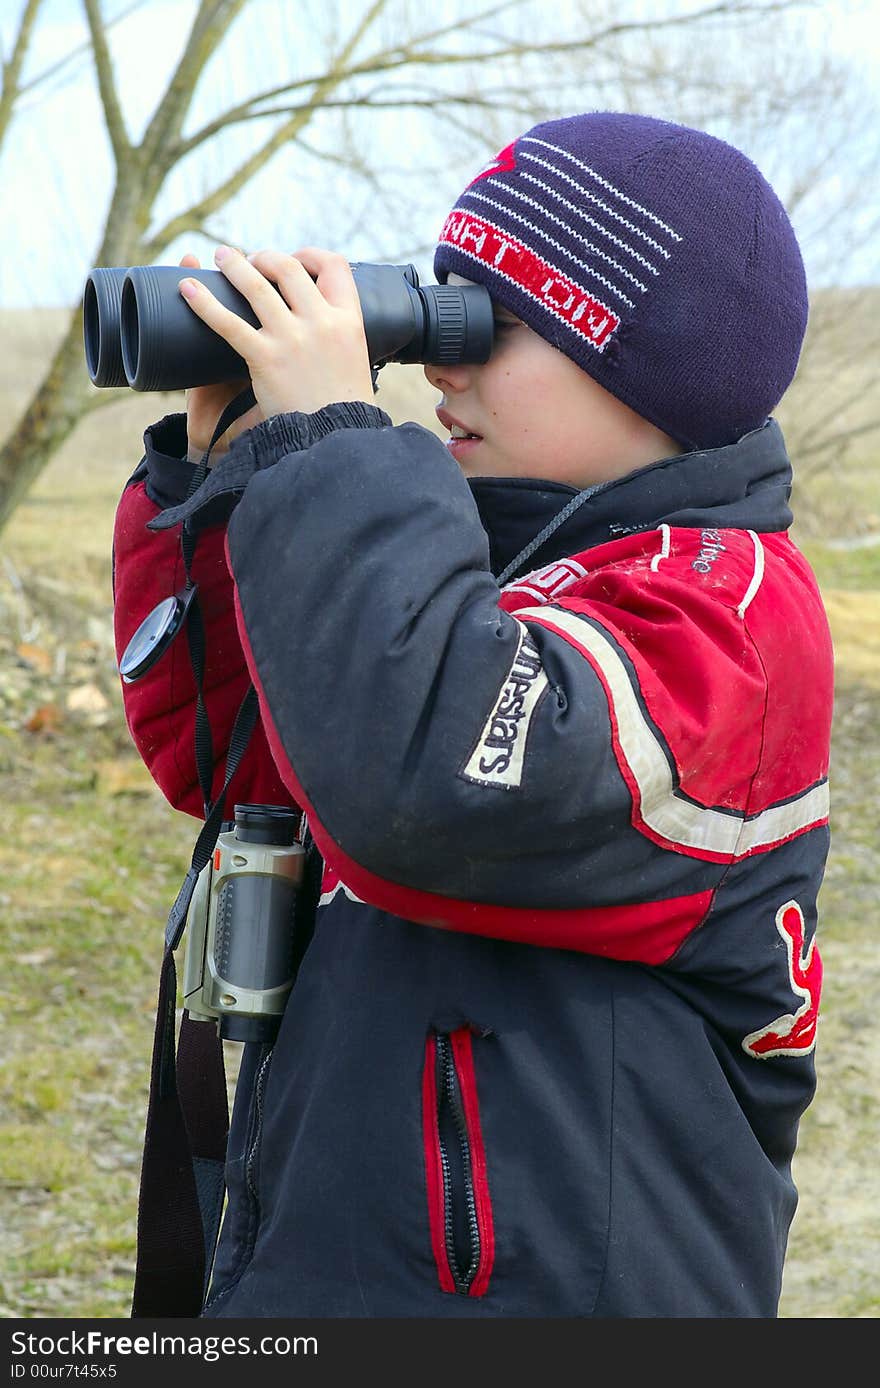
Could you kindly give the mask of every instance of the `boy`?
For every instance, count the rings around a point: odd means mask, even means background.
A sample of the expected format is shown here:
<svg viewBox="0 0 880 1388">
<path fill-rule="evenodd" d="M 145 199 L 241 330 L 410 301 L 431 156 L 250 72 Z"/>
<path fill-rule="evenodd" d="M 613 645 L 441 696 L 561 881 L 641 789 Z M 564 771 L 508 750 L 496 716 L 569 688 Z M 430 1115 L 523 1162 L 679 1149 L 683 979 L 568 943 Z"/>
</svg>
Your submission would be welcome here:
<svg viewBox="0 0 880 1388">
<path fill-rule="evenodd" d="M 194 311 L 245 356 L 257 402 L 210 478 L 187 502 L 186 422 L 171 416 L 146 434 L 146 457 L 123 496 L 115 539 L 116 617 L 120 651 L 153 603 L 181 585 L 179 519 L 202 526 L 195 563 L 206 628 L 205 696 L 221 767 L 232 716 L 252 679 L 262 715 L 227 799 L 300 805 L 325 864 L 317 918 L 274 1047 L 245 1055 L 227 1158 L 228 1204 L 206 1317 L 775 1317 L 795 1196 L 790 1167 L 800 1116 L 812 1097 L 821 966 L 815 941 L 816 899 L 826 858 L 832 661 L 827 625 L 812 573 L 788 538 L 790 467 L 772 412 L 794 375 L 807 319 L 803 262 L 785 212 L 762 176 L 739 151 L 701 132 L 640 116 L 599 111 L 538 125 L 507 147 L 466 189 L 441 232 L 434 271 L 487 286 L 496 308 L 496 347 L 485 365 L 426 366 L 450 442 L 376 410 L 356 291 L 345 261 L 324 251 L 218 255 L 218 264 L 256 309 L 261 331 L 225 312 L 203 286 L 181 286 Z M 192 747 L 194 683 L 180 643 L 124 696 L 132 736 L 171 803 L 200 814 Z M 190 392 L 189 446 L 200 457 L 226 395 Z"/>
</svg>

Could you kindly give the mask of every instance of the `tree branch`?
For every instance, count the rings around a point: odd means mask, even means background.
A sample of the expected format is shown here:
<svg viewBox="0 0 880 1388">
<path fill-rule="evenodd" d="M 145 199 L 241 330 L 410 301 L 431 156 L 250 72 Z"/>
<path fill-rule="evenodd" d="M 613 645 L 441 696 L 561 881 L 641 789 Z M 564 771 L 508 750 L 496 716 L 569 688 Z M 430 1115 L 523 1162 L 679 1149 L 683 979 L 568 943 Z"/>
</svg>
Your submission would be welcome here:
<svg viewBox="0 0 880 1388">
<path fill-rule="evenodd" d="M 34 25 L 42 0 L 27 0 L 13 44 L 11 55 L 8 61 L 2 62 L 2 85 L 0 85 L 0 149 L 10 123 L 15 105 L 23 90 L 20 84 L 20 77 L 23 64 L 31 39 Z"/>
<path fill-rule="evenodd" d="M 340 51 L 329 71 L 319 84 L 310 103 L 299 110 L 274 131 L 268 140 L 242 163 L 210 193 L 199 202 L 172 219 L 150 238 L 148 249 L 153 257 L 177 236 L 194 229 L 225 204 L 261 169 L 265 166 L 283 145 L 296 137 L 323 105 L 325 94 L 333 90 L 344 77 L 347 62 L 364 35 L 387 4 L 387 0 L 375 0 Z M 176 163 L 180 157 L 176 151 L 171 162 Z"/>
<path fill-rule="evenodd" d="M 826 453 L 838 444 L 848 444 L 854 439 L 862 435 L 880 430 L 880 415 L 873 420 L 857 427 L 844 429 L 810 444 L 800 445 L 798 449 L 798 470 L 805 476 L 812 476 L 823 470 L 827 464 Z M 821 455 L 818 463 L 811 467 L 803 469 L 803 459 Z"/>
<path fill-rule="evenodd" d="M 236 168 L 232 173 L 196 204 L 176 215 L 152 235 L 144 249 L 148 259 L 155 259 L 167 245 L 179 235 L 199 229 L 206 219 L 219 210 L 247 184 L 252 177 L 264 167 L 283 145 L 295 138 L 300 129 L 306 125 L 314 113 L 313 108 L 306 108 L 277 129 L 273 136 Z"/>
<path fill-rule="evenodd" d="M 24 96 L 45 83 L 77 59 L 91 54 L 91 42 L 86 40 L 61 58 L 37 74 L 20 88 L 20 95 Z M 105 29 L 109 30 L 149 3 L 149 0 L 131 0 L 130 4 L 111 19 L 104 22 Z"/>
<path fill-rule="evenodd" d="M 367 109 L 372 110 L 407 109 L 426 109 L 435 110 L 444 106 L 466 106 L 481 109 L 497 109 L 499 100 L 509 96 L 506 88 L 480 96 L 473 95 L 440 93 L 429 97 L 408 97 L 376 99 L 371 94 L 345 99 L 329 99 L 321 103 L 321 110 Z M 242 117 L 242 123 L 274 116 L 288 116 L 314 111 L 314 104 L 310 101 L 299 105 L 271 108 L 265 111 Z M 329 162 L 334 162 L 334 155 L 322 151 L 320 157 Z M 516 109 L 515 103 L 510 102 L 511 109 Z"/>
<path fill-rule="evenodd" d="M 206 65 L 224 39 L 232 23 L 247 0 L 201 0 L 182 54 L 164 94 L 147 127 L 140 146 L 146 165 L 155 169 L 154 184 L 158 188 L 176 159 L 171 146 L 177 146 L 179 134 L 193 98 L 197 84 Z"/>
<path fill-rule="evenodd" d="M 117 166 L 121 166 L 131 155 L 131 146 L 116 88 L 115 77 L 99 0 L 82 0 L 89 30 L 92 50 L 104 118 Z"/>
<path fill-rule="evenodd" d="M 567 40 L 542 44 L 508 43 L 500 47 L 462 53 L 423 50 L 423 45 L 449 33 L 461 34 L 464 29 L 471 30 L 489 11 L 416 37 L 410 43 L 383 50 L 335 75 L 334 85 L 353 78 L 390 72 L 407 67 L 476 65 L 508 59 L 587 51 L 622 35 L 679 27 L 709 18 L 730 17 L 813 6 L 814 0 L 776 0 L 771 4 L 742 3 L 738 0 L 725 0 L 701 10 L 660 20 L 644 20 L 610 24 L 581 40 Z M 268 113 L 259 109 L 264 103 L 282 98 L 296 91 L 318 86 L 326 79 L 322 76 L 313 75 L 270 89 L 228 109 L 178 145 L 173 154 L 179 160 L 223 129 Z"/>
</svg>

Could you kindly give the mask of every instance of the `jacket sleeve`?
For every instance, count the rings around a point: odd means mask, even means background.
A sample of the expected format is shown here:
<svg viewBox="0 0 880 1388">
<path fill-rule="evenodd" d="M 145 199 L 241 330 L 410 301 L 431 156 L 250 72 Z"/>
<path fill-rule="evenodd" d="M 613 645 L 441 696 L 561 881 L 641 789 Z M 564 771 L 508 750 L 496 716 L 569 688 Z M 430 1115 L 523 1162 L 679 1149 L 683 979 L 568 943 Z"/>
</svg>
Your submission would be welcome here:
<svg viewBox="0 0 880 1388">
<path fill-rule="evenodd" d="M 182 590 L 186 579 L 178 527 L 156 533 L 146 527 L 157 516 L 185 499 L 193 468 L 186 460 L 185 416 L 168 416 L 145 434 L 145 456 L 125 488 L 116 513 L 113 541 L 114 638 L 119 659 L 141 622 L 158 603 Z M 197 691 L 185 633 L 181 631 L 164 656 L 139 681 L 122 685 L 123 707 L 131 737 L 161 791 L 175 808 L 202 818 L 204 809 L 196 768 L 194 736 Z M 204 527 L 197 542 L 193 567 L 206 633 L 205 704 L 211 727 L 214 760 L 213 799 L 220 793 L 224 780 L 226 754 L 234 718 L 251 681 L 234 619 L 232 585 L 224 553 L 225 522 Z M 229 809 L 236 801 L 290 805 L 292 798 L 274 764 L 262 725 L 258 723 L 227 793 Z"/>
</svg>

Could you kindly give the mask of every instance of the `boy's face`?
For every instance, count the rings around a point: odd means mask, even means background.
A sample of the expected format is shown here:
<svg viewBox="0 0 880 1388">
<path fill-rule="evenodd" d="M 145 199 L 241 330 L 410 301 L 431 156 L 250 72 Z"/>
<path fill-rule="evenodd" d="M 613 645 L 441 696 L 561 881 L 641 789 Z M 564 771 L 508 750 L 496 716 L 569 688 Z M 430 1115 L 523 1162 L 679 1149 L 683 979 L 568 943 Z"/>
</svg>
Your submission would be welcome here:
<svg viewBox="0 0 880 1388">
<path fill-rule="evenodd" d="M 497 302 L 495 306 L 495 346 L 486 364 L 425 365 L 426 379 L 444 395 L 435 412 L 451 434 L 447 447 L 467 477 L 504 476 L 553 480 L 581 488 L 617 478 L 649 463 L 682 452 L 673 440 L 606 391 L 572 361 Z M 461 285 L 473 282 L 451 273 L 447 283 Z M 474 437 L 458 438 L 463 430 Z"/>
</svg>

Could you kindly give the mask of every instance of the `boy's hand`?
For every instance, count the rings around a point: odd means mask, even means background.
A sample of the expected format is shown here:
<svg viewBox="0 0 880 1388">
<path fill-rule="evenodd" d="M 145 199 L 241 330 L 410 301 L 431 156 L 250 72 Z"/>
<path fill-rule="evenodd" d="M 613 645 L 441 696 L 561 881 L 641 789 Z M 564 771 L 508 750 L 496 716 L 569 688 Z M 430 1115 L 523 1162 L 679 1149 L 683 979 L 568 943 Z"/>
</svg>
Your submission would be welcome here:
<svg viewBox="0 0 880 1388">
<path fill-rule="evenodd" d="M 343 256 L 318 248 L 306 248 L 292 255 L 265 250 L 247 258 L 231 247 L 219 247 L 214 259 L 229 281 L 247 299 L 262 327 L 254 328 L 225 307 L 198 281 L 182 279 L 179 291 L 199 317 L 230 344 L 246 361 L 262 418 L 290 411 L 313 412 L 335 401 L 373 401 L 372 379 L 359 299 L 350 266 Z"/>
<path fill-rule="evenodd" d="M 250 384 L 245 378 L 238 381 L 191 388 L 186 393 L 188 459 L 195 463 L 200 462 L 210 442 L 214 430 L 224 408 Z M 263 419 L 263 413 L 257 404 L 232 424 L 219 439 L 212 450 L 209 466 L 217 462 L 228 449 L 234 438 Z M 192 254 L 188 253 L 182 257 L 179 263 L 181 267 L 200 268 L 200 261 Z"/>
</svg>

